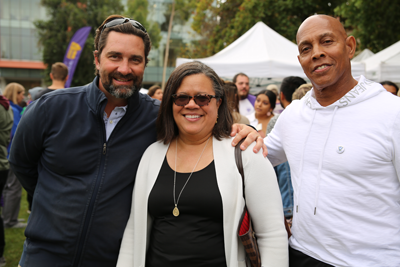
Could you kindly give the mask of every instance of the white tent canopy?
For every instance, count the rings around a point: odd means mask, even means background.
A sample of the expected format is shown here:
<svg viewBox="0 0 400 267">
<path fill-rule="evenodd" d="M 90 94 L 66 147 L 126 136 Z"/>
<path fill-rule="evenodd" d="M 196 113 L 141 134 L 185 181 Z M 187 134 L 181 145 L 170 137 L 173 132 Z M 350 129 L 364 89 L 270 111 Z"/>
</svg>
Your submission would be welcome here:
<svg viewBox="0 0 400 267">
<path fill-rule="evenodd" d="M 377 81 L 389 80 L 390 81 L 400 83 L 400 40 L 398 42 L 390 46 L 376 54 L 362 61 L 365 65 L 367 74 L 366 76 L 370 79 Z"/>
<path fill-rule="evenodd" d="M 374 55 L 374 53 L 368 49 L 364 49 L 363 51 L 351 60 L 352 69 L 352 73 L 353 77 L 357 77 L 361 75 L 364 75 L 365 77 L 365 63 L 362 61 Z"/>
<path fill-rule="evenodd" d="M 352 62 L 360 62 L 374 55 L 374 53 L 368 49 L 364 49 L 362 52 L 352 59 Z"/>
<path fill-rule="evenodd" d="M 355 77 L 359 77 L 357 76 L 364 75 L 365 77 L 365 64 L 362 62 L 354 62 L 352 59 L 351 64 L 352 76 Z"/>
<path fill-rule="evenodd" d="M 231 78 L 237 73 L 242 72 L 250 77 L 259 78 L 283 78 L 289 76 L 295 76 L 306 77 L 297 59 L 298 51 L 297 46 L 270 28 L 262 22 L 258 22 L 248 31 L 227 47 L 211 57 L 206 58 L 194 59 L 178 58 L 176 62 L 176 67 L 186 62 L 194 61 L 194 60 L 203 62 L 215 70 L 218 75 L 222 77 Z"/>
<path fill-rule="evenodd" d="M 252 78 L 250 81 L 259 80 L 255 83 L 260 84 L 260 80 L 264 78 L 271 79 L 281 79 L 288 76 L 297 76 L 306 78 L 301 66 L 297 59 L 298 53 L 297 45 L 293 43 L 270 28 L 262 22 L 257 22 L 252 28 L 227 47 L 211 57 L 196 59 L 176 58 L 176 67 L 184 63 L 194 61 L 200 61 L 214 69 L 219 76 L 226 78 L 232 78 L 236 74 L 242 72 Z M 362 63 L 352 62 L 352 72 L 355 77 L 365 73 L 365 65 Z"/>
</svg>

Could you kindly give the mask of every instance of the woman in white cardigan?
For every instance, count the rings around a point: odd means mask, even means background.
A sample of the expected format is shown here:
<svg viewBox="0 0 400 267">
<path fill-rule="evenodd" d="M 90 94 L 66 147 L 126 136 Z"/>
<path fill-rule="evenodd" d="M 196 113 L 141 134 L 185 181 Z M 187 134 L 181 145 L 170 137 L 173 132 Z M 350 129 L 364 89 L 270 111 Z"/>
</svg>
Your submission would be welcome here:
<svg viewBox="0 0 400 267">
<path fill-rule="evenodd" d="M 232 116 L 223 95 L 222 82 L 213 70 L 200 62 L 190 62 L 182 65 L 175 69 L 167 82 L 157 123 L 159 141 L 148 148 L 141 160 L 138 170 L 133 195 L 131 214 L 123 237 L 117 267 L 187 266 L 228 267 L 245 267 L 245 252 L 237 233 L 239 221 L 245 202 L 242 189 L 242 180 L 235 163 L 234 152 L 229 135 L 232 123 Z M 259 153 L 255 154 L 249 149 L 242 153 L 245 181 L 246 204 L 252 217 L 260 252 L 262 266 L 288 266 L 288 247 L 280 195 L 274 171 L 270 163 Z"/>
</svg>

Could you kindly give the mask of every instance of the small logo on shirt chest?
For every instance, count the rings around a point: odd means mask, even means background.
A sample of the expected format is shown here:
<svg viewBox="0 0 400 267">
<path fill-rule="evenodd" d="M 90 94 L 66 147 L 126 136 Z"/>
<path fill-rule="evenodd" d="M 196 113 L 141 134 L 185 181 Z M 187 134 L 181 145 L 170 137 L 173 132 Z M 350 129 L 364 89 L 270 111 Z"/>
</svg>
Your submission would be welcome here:
<svg viewBox="0 0 400 267">
<path fill-rule="evenodd" d="M 345 150 L 346 149 L 342 146 L 338 146 L 337 149 L 337 153 L 342 154 Z"/>
</svg>

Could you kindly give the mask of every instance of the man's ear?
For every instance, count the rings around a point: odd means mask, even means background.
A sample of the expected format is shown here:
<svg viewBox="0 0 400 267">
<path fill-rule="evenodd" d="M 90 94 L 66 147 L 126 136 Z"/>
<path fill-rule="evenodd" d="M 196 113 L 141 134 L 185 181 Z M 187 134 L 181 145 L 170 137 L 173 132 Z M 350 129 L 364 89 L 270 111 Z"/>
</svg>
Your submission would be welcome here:
<svg viewBox="0 0 400 267">
<path fill-rule="evenodd" d="M 53 80 L 54 80 L 53 74 L 51 72 L 49 75 L 52 81 Z"/>
<path fill-rule="evenodd" d="M 280 102 L 287 100 L 286 99 L 283 93 L 284 92 L 280 92 L 280 96 L 279 99 L 280 97 Z"/>
<path fill-rule="evenodd" d="M 99 59 L 98 55 L 99 56 L 98 50 L 96 50 L 93 52 L 95 64 L 96 65 L 96 69 L 99 70 L 100 68 L 99 63 L 100 65 Z"/>
<path fill-rule="evenodd" d="M 348 36 L 346 39 L 346 45 L 348 49 L 349 60 L 350 58 L 351 60 L 354 56 L 356 49 L 356 41 L 354 37 L 352 36 Z"/>
<path fill-rule="evenodd" d="M 68 79 L 69 75 L 68 74 L 64 80 L 66 82 Z"/>
</svg>

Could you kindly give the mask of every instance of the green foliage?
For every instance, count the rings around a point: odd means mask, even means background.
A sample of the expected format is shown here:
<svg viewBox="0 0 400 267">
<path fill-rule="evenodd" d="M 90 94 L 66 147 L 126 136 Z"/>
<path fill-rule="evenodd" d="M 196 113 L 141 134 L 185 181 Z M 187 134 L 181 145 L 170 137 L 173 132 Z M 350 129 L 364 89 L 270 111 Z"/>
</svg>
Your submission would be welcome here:
<svg viewBox="0 0 400 267">
<path fill-rule="evenodd" d="M 209 0 L 177 0 L 186 14 L 194 14 L 192 28 L 205 38 L 201 40 L 193 42 L 181 48 L 181 56 L 197 58 L 210 56 L 220 51 L 246 32 L 259 21 L 263 21 L 267 25 L 291 41 L 295 42 L 297 30 L 301 23 L 308 17 L 314 14 L 324 14 L 339 17 L 348 32 L 355 36 L 358 42 L 358 49 L 370 48 L 373 52 L 377 52 L 400 40 L 400 18 L 396 15 L 400 13 L 400 0 L 387 1 L 383 0 L 333 0 L 329 1 L 321 0 L 287 0 L 283 1 L 269 0 L 229 0 L 225 2 Z"/>
<path fill-rule="evenodd" d="M 94 47 L 94 39 L 95 31 L 100 24 L 111 14 L 121 14 L 124 8 L 119 0 L 98 0 L 94 1 L 86 0 L 42 0 L 42 5 L 46 7 L 49 18 L 47 21 L 39 20 L 34 23 L 37 29 L 39 38 L 39 44 L 43 50 L 43 61 L 47 66 L 45 72 L 46 82 L 50 82 L 49 74 L 51 69 L 51 65 L 56 62 L 62 62 L 69 43 L 74 33 L 83 26 L 92 26 L 91 31 L 87 39 L 80 58 L 72 81 L 71 86 L 83 85 L 92 81 L 94 77 L 93 53 Z"/>
<path fill-rule="evenodd" d="M 5 241 L 6 243 L 4 252 L 4 256 L 6 260 L 8 266 L 18 266 L 19 260 L 20 260 L 23 248 L 23 244 L 25 240 L 25 236 L 24 234 L 25 228 L 16 229 L 12 228 L 6 228 L 5 231 Z M 27 212 L 28 209 L 27 194 L 25 190 L 22 190 L 22 194 L 20 210 L 18 218 L 24 219 L 27 223 L 29 216 Z"/>
<path fill-rule="evenodd" d="M 364 1 L 360 0 L 348 0 L 347 2 L 343 3 L 334 10 L 344 21 L 346 28 L 353 30 L 352 34 L 356 37 L 359 45 L 359 49 L 363 49 L 367 48 L 376 53 L 400 40 L 400 19 L 398 15 L 400 12 L 400 0 L 385 1 L 385 0 Z"/>
<path fill-rule="evenodd" d="M 218 2 L 216 3 L 211 0 L 198 0 L 195 5 L 194 15 L 192 28 L 206 38 L 201 41 L 197 41 L 196 45 L 201 45 L 204 49 L 195 49 L 189 52 L 190 45 L 183 49 L 186 55 L 190 54 L 199 57 L 211 56 L 226 47 L 256 24 L 258 21 L 262 21 L 267 25 L 285 37 L 294 42 L 297 30 L 302 21 L 312 14 L 321 14 L 334 15 L 334 8 L 346 0 L 333 0 L 328 2 L 324 0 L 288 0 L 284 1 L 268 0 L 228 0 L 224 3 Z M 188 8 L 194 6 L 191 2 Z"/>
<path fill-rule="evenodd" d="M 158 47 L 161 39 L 161 31 L 159 26 L 156 22 L 150 21 L 147 20 L 148 16 L 148 1 L 146 0 L 129 0 L 128 2 L 127 17 L 129 17 L 138 21 L 145 27 L 149 34 L 151 39 L 153 49 Z"/>
</svg>

